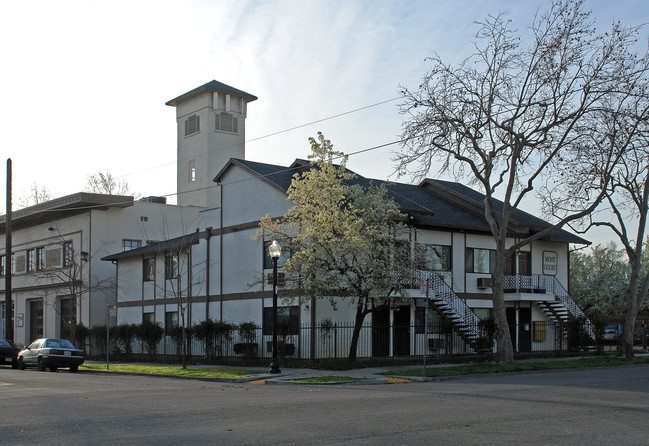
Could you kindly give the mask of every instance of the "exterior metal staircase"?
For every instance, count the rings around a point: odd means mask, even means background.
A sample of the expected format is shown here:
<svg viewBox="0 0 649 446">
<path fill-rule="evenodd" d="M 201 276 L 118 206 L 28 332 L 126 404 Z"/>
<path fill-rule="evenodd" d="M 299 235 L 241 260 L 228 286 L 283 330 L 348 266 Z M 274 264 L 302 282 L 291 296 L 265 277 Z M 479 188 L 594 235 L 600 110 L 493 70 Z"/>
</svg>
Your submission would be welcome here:
<svg viewBox="0 0 649 446">
<path fill-rule="evenodd" d="M 429 281 L 430 289 L 428 303 L 434 309 L 443 317 L 452 323 L 453 328 L 465 341 L 472 348 L 477 352 L 483 353 L 487 353 L 491 351 L 491 346 L 481 342 L 483 335 L 482 331 L 479 326 L 480 319 L 477 316 L 443 279 L 436 274 L 425 271 L 418 271 L 418 275 L 420 279 Z"/>
<path fill-rule="evenodd" d="M 529 292 L 555 296 L 554 300 L 544 300 L 540 297 L 537 303 L 551 321 L 562 323 L 566 322 L 571 318 L 583 318 L 586 323 L 586 329 L 591 339 L 595 339 L 595 335 L 592 324 L 581 309 L 570 296 L 565 288 L 554 276 L 533 275 L 531 276 L 506 276 L 504 282 L 505 292 Z"/>
</svg>

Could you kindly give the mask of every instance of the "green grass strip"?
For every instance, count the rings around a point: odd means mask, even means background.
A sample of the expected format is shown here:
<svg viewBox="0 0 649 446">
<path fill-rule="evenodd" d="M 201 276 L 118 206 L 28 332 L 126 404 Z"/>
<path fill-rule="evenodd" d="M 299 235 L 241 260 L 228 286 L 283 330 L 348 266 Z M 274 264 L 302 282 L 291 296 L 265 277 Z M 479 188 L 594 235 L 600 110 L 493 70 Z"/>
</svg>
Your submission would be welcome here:
<svg viewBox="0 0 649 446">
<path fill-rule="evenodd" d="M 364 378 L 345 376 L 318 376 L 320 377 L 300 378 L 293 379 L 287 380 L 292 382 L 315 383 L 335 383 L 353 381 L 359 381 L 368 380 L 371 378 Z"/>
<path fill-rule="evenodd" d="M 89 370 L 138 374 L 143 374 L 169 376 L 178 376 L 202 378 L 244 378 L 260 374 L 266 373 L 266 371 L 245 369 L 203 368 L 192 367 L 184 369 L 178 366 L 148 366 L 124 364 L 111 364 L 107 371 L 106 364 L 96 363 L 86 363 L 78 367 L 82 370 Z"/>
<path fill-rule="evenodd" d="M 559 370 L 568 369 L 646 364 L 649 364 L 649 357 L 640 357 L 628 359 L 607 356 L 603 357 L 585 358 L 539 362 L 524 362 L 513 364 L 494 364 L 490 363 L 472 364 L 444 367 L 434 366 L 425 369 L 421 368 L 417 368 L 400 370 L 392 370 L 379 373 L 383 375 L 421 377 L 434 377 L 457 376 L 480 374 L 492 374 L 525 371 Z"/>
</svg>

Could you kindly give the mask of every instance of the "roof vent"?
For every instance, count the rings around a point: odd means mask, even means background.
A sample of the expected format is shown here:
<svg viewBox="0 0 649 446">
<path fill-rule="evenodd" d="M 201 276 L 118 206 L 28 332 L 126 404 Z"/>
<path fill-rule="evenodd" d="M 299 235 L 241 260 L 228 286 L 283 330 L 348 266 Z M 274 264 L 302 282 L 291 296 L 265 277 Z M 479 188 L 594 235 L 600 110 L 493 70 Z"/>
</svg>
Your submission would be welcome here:
<svg viewBox="0 0 649 446">
<path fill-rule="evenodd" d="M 141 202 L 146 202 L 162 204 L 166 204 L 166 197 L 154 196 L 150 196 L 148 197 L 144 197 L 139 200 Z"/>
</svg>

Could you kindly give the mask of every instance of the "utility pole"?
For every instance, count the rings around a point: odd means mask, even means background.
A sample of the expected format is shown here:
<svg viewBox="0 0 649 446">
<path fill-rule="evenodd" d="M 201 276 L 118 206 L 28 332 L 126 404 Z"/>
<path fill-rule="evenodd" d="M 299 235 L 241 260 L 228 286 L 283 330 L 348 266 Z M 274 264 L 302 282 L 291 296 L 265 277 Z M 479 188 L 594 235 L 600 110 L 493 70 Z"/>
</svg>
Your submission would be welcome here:
<svg viewBox="0 0 649 446">
<path fill-rule="evenodd" d="M 5 267 L 5 339 L 14 342 L 13 323 L 13 311 L 11 273 L 12 275 L 12 233 L 11 229 L 12 211 L 12 162 L 10 158 L 7 161 L 7 175 L 6 198 L 6 215 L 5 228 L 6 232 Z"/>
</svg>

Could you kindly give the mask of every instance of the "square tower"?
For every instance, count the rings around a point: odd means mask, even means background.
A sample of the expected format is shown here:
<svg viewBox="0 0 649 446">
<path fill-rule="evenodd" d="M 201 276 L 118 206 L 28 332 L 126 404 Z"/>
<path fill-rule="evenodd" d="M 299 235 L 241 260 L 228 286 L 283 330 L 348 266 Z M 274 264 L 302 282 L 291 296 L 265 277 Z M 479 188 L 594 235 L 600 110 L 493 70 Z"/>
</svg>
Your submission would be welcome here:
<svg viewBox="0 0 649 446">
<path fill-rule="evenodd" d="M 177 204 L 183 206 L 198 206 L 210 208 L 218 206 L 218 194 L 214 192 L 213 179 L 231 157 L 245 159 L 245 121 L 248 103 L 254 101 L 258 97 L 214 80 L 167 102 L 166 105 L 176 107 L 177 137 Z"/>
</svg>

